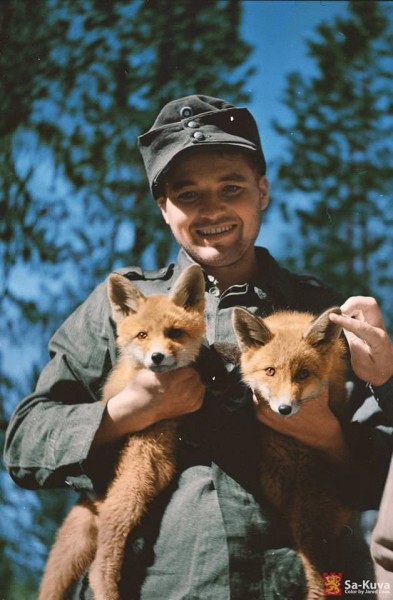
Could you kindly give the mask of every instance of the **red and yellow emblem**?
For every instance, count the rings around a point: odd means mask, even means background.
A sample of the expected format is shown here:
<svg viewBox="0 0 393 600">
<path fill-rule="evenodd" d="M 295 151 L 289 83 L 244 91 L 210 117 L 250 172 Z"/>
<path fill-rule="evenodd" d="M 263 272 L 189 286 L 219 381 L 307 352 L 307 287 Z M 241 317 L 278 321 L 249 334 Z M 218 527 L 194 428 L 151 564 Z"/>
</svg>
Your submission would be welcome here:
<svg viewBox="0 0 393 600">
<path fill-rule="evenodd" d="M 325 587 L 324 592 L 326 596 L 342 596 L 342 589 L 341 585 L 343 574 L 341 573 L 323 573 L 323 578 L 325 583 Z"/>
</svg>

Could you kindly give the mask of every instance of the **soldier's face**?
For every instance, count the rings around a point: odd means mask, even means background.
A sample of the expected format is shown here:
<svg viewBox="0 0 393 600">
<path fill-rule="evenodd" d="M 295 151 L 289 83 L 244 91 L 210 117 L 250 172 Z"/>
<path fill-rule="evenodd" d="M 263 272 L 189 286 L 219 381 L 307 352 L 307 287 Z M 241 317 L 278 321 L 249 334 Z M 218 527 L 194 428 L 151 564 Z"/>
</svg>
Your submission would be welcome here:
<svg viewBox="0 0 393 600">
<path fill-rule="evenodd" d="M 261 213 L 269 202 L 268 183 L 265 177 L 258 177 L 254 167 L 241 152 L 234 154 L 222 154 L 211 151 L 188 156 L 171 169 L 166 180 L 163 194 L 158 201 L 162 214 L 177 241 L 195 261 L 205 267 L 229 266 L 240 260 L 247 260 L 254 252 L 254 244 L 259 232 Z"/>
</svg>

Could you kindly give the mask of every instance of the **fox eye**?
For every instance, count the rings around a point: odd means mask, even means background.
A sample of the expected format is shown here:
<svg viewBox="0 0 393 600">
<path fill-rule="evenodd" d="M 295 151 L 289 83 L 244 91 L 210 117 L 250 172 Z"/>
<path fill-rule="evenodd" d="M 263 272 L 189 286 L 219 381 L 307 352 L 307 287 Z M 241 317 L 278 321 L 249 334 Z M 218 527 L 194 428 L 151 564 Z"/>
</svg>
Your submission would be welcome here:
<svg viewBox="0 0 393 600">
<path fill-rule="evenodd" d="M 303 380 L 307 379 L 310 375 L 310 371 L 304 368 L 302 369 L 301 369 L 297 372 L 296 377 L 299 380 Z"/>
<path fill-rule="evenodd" d="M 169 329 L 168 329 L 166 333 L 167 337 L 171 339 L 179 339 L 184 333 L 182 329 L 173 327 Z"/>
<path fill-rule="evenodd" d="M 265 371 L 266 375 L 270 376 L 274 376 L 276 372 L 276 369 L 272 367 L 269 367 L 265 369 Z"/>
<path fill-rule="evenodd" d="M 137 338 L 143 340 L 141 339 L 146 339 L 148 334 L 144 331 L 140 331 L 136 336 Z"/>
</svg>

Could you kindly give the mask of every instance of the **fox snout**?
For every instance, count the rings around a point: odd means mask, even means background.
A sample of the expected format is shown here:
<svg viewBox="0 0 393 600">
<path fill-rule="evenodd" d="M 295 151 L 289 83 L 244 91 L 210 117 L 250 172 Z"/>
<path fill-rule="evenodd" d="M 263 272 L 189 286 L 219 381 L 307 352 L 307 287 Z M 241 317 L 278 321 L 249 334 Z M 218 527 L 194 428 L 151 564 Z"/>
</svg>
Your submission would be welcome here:
<svg viewBox="0 0 393 600">
<path fill-rule="evenodd" d="M 163 361 L 165 357 L 165 355 L 159 352 L 154 352 L 151 356 L 151 358 L 154 364 L 156 365 L 160 365 Z"/>
<path fill-rule="evenodd" d="M 292 416 L 298 412 L 300 408 L 301 401 L 291 398 L 286 393 L 284 396 L 280 395 L 276 396 L 269 391 L 265 388 L 261 394 L 261 389 L 258 390 L 257 397 L 261 401 L 266 402 L 272 411 L 284 417 L 288 417 Z"/>
<path fill-rule="evenodd" d="M 283 416 L 288 416 L 298 411 L 293 411 L 294 406 L 293 408 L 290 404 L 280 404 L 278 408 L 278 413 L 282 415 Z"/>
<path fill-rule="evenodd" d="M 178 364 L 178 360 L 174 354 L 167 353 L 156 349 L 146 354 L 145 354 L 143 362 L 144 364 L 143 366 L 155 372 L 162 372 L 171 370 L 177 368 Z"/>
</svg>

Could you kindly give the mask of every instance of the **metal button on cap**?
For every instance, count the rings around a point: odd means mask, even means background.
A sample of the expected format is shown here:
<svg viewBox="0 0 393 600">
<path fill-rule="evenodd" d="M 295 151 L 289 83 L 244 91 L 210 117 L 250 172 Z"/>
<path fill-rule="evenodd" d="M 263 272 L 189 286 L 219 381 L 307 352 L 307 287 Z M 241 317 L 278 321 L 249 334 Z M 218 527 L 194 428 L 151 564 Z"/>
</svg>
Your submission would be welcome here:
<svg viewBox="0 0 393 600">
<path fill-rule="evenodd" d="M 199 128 L 200 125 L 199 124 L 197 121 L 192 120 L 187 123 L 187 126 L 190 128 L 195 128 L 193 129 Z"/>
<path fill-rule="evenodd" d="M 201 131 L 197 131 L 192 134 L 192 137 L 199 141 L 201 141 L 205 140 L 205 136 Z"/>
<path fill-rule="evenodd" d="M 185 106 L 180 109 L 180 116 L 183 118 L 187 118 L 193 115 L 193 111 L 191 107 L 187 106 Z"/>
</svg>

